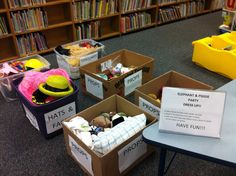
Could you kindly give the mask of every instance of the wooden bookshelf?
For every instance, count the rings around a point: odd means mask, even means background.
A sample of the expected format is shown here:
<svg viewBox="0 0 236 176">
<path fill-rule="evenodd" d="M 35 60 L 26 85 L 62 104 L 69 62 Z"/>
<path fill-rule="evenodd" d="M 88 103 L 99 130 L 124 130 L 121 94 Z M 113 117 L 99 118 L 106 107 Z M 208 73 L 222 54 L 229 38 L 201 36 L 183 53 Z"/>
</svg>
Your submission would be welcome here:
<svg viewBox="0 0 236 176">
<path fill-rule="evenodd" d="M 95 40 L 102 40 L 107 38 L 142 30 L 159 25 L 206 13 L 221 9 L 220 0 L 203 0 L 199 1 L 191 0 L 46 0 L 42 3 L 30 4 L 11 4 L 15 1 L 9 0 L 0 0 L 0 24 L 4 19 L 5 25 L 4 29 L 5 33 L 0 33 L 0 62 L 10 60 L 28 55 L 37 54 L 42 54 L 53 50 L 56 46 L 87 38 L 91 38 Z M 179 10 L 180 15 L 173 16 L 176 12 L 172 12 L 171 9 Z M 31 46 L 30 49 L 26 46 Z M 162 12 L 164 14 L 164 21 Z M 167 17 L 171 18 L 169 21 Z M 2 26 L 0 25 L 0 31 Z"/>
<path fill-rule="evenodd" d="M 201 15 L 207 13 L 213 12 L 213 11 L 222 9 L 223 4 L 223 0 L 203 0 L 199 1 L 191 0 L 158 0 L 157 4 L 158 8 L 158 24 L 164 24 L 175 21 L 180 20 L 185 18 L 189 18 L 197 15 Z"/>
</svg>

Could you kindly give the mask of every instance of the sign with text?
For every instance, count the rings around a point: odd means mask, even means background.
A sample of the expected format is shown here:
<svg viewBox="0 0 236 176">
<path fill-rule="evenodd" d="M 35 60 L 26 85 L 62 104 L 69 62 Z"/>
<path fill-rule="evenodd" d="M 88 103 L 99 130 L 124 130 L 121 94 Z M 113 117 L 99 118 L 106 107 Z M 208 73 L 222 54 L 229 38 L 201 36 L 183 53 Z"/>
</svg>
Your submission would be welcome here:
<svg viewBox="0 0 236 176">
<path fill-rule="evenodd" d="M 102 72 L 106 70 L 107 70 L 112 67 L 112 60 L 108 59 L 110 60 L 108 60 L 102 63 L 101 63 L 100 67 L 101 65 L 101 72 Z"/>
<path fill-rule="evenodd" d="M 82 66 L 92 62 L 98 60 L 98 52 L 96 52 L 85 56 L 82 56 L 80 59 L 80 66 Z"/>
<path fill-rule="evenodd" d="M 61 123 L 64 119 L 73 115 L 77 113 L 76 112 L 75 102 L 73 102 L 66 105 L 49 112 L 44 114 L 45 121 L 47 132 L 47 134 L 49 134 L 57 130 L 62 128 L 62 123 Z"/>
<path fill-rule="evenodd" d="M 121 174 L 125 169 L 126 169 L 132 165 L 137 159 L 144 155 L 147 151 L 147 145 L 143 140 L 141 135 L 135 139 L 128 144 L 120 150 L 118 151 L 119 163 L 119 170 Z"/>
<path fill-rule="evenodd" d="M 162 100 L 160 115 L 159 124 L 159 130 L 161 131 L 179 133 L 194 135 L 202 136 L 215 137 L 219 138 L 220 136 L 221 124 L 224 110 L 225 98 L 226 95 L 225 92 L 213 91 L 208 91 L 188 89 L 167 87 L 163 87 Z"/>
<path fill-rule="evenodd" d="M 142 70 L 139 71 L 131 75 L 124 79 L 125 90 L 124 95 L 125 93 L 125 96 L 133 92 L 137 87 L 142 85 Z"/>
<path fill-rule="evenodd" d="M 103 99 L 104 98 L 103 93 L 103 86 L 102 82 L 86 74 L 85 75 L 85 80 L 86 88 L 87 92 L 88 92 L 97 97 L 101 99 Z"/>
<path fill-rule="evenodd" d="M 160 112 L 160 108 L 154 105 L 148 101 L 144 99 L 141 97 L 139 97 L 139 106 L 141 109 L 155 117 L 157 117 L 159 120 Z"/>
<path fill-rule="evenodd" d="M 79 163 L 92 175 L 95 175 L 93 174 L 92 165 L 92 159 L 90 154 L 85 150 L 70 136 L 68 136 L 69 144 L 71 151 L 72 154 Z"/>
</svg>

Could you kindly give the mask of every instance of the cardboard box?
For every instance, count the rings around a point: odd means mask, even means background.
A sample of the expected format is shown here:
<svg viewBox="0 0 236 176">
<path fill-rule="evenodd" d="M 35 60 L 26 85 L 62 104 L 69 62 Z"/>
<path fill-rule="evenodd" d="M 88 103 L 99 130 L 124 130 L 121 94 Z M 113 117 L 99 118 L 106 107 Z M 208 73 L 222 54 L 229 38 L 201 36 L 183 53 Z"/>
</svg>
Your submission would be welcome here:
<svg viewBox="0 0 236 176">
<path fill-rule="evenodd" d="M 76 79 L 80 78 L 80 74 L 79 70 L 80 66 L 82 66 L 94 61 L 102 57 L 104 53 L 105 46 L 102 44 L 91 39 L 85 39 L 83 40 L 77 41 L 70 43 L 62 45 L 62 47 L 72 46 L 76 45 L 80 45 L 84 43 L 89 43 L 94 46 L 97 45 L 101 46 L 99 47 L 97 47 L 95 52 L 91 52 L 86 54 L 86 55 L 81 56 L 79 55 L 73 57 L 75 57 L 80 56 L 80 60 L 79 65 L 75 66 L 69 64 L 69 60 L 74 58 L 71 56 L 62 55 L 59 53 L 54 49 L 54 51 L 56 54 L 57 61 L 59 68 L 61 68 L 67 71 L 67 72 L 70 76 L 72 79 Z"/>
<path fill-rule="evenodd" d="M 27 117 L 32 125 L 47 139 L 51 138 L 61 133 L 62 133 L 62 120 L 76 114 L 77 106 L 77 100 L 78 88 L 72 81 L 71 84 L 74 89 L 73 93 L 67 96 L 58 99 L 49 103 L 40 105 L 33 104 L 32 102 L 28 101 L 28 99 L 19 91 L 18 87 L 23 78 L 24 77 L 22 77 L 13 81 L 13 85 L 14 89 L 17 93 L 22 104 L 22 106 L 25 112 L 26 117 Z"/>
<path fill-rule="evenodd" d="M 17 95 L 15 91 L 12 86 L 12 82 L 18 78 L 23 76 L 25 72 L 21 72 L 14 74 L 6 77 L 0 78 L 0 92 L 1 92 L 3 96 L 6 101 L 6 102 L 10 102 L 18 99 Z M 25 57 L 14 60 L 14 61 L 18 61 L 25 62 L 25 61 L 33 58 L 36 59 L 40 60 L 44 65 L 43 67 L 35 69 L 32 70 L 36 71 L 40 71 L 43 70 L 48 69 L 50 68 L 50 64 L 46 59 L 39 55 L 33 55 L 31 56 Z M 0 68 L 1 68 L 3 64 L 4 63 L 0 64 Z M 11 60 L 10 62 L 12 62 Z"/>
<path fill-rule="evenodd" d="M 138 163 L 154 151 L 154 148 L 148 145 L 143 141 L 142 136 L 142 130 L 141 130 L 133 136 L 106 154 L 102 155 L 92 150 L 79 139 L 64 123 L 75 117 L 75 116 L 63 120 L 63 124 L 64 136 L 67 150 L 68 154 L 73 158 L 88 175 L 103 176 L 116 176 L 125 174 Z M 145 113 L 147 118 L 147 123 L 146 127 L 152 124 L 156 121 L 156 118 L 143 111 L 138 107 L 132 103 L 121 97 L 117 95 L 114 95 L 110 97 L 81 112 L 76 115 L 86 118 L 85 119 L 89 122 L 95 117 L 103 112 L 111 112 L 109 111 L 123 112 L 131 116 L 137 115 L 143 113 Z"/>
<path fill-rule="evenodd" d="M 212 90 L 213 88 L 212 86 L 208 85 L 196 80 L 177 72 L 173 71 L 170 71 L 160 76 L 155 78 L 147 83 L 135 89 L 135 104 L 139 106 L 140 108 L 158 118 L 159 118 L 160 110 L 160 103 L 147 95 L 151 93 L 155 94 L 160 98 L 161 91 L 162 87 L 166 86 L 171 87 L 187 88 L 198 89 Z"/>
<path fill-rule="evenodd" d="M 125 49 L 118 51 L 104 57 L 94 62 L 81 67 L 80 69 L 81 79 L 80 83 L 83 93 L 89 94 L 96 98 L 100 99 L 104 99 L 114 94 L 117 94 L 121 96 L 126 96 L 134 92 L 135 88 L 152 79 L 153 71 L 154 59 Z M 112 62 L 118 60 L 126 67 L 130 66 L 134 66 L 135 69 L 132 70 L 127 73 L 115 78 L 109 79 L 111 80 L 106 80 L 96 75 L 96 73 L 106 72 L 108 67 L 110 66 Z"/>
</svg>

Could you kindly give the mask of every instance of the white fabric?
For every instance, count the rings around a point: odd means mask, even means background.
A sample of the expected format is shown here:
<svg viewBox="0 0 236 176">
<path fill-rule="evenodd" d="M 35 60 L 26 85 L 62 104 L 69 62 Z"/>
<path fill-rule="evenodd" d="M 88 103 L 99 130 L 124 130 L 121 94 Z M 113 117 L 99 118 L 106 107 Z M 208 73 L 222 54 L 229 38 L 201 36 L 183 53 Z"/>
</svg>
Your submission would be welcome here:
<svg viewBox="0 0 236 176">
<path fill-rule="evenodd" d="M 97 136 L 93 135 L 92 137 L 93 141 L 93 146 L 94 146 L 93 150 L 102 154 L 104 154 L 110 151 L 114 148 L 128 139 L 145 127 L 146 123 L 146 116 L 143 114 L 141 114 L 136 116 L 127 118 L 127 120 L 117 125 L 109 130 L 110 131 L 100 132 Z"/>
</svg>

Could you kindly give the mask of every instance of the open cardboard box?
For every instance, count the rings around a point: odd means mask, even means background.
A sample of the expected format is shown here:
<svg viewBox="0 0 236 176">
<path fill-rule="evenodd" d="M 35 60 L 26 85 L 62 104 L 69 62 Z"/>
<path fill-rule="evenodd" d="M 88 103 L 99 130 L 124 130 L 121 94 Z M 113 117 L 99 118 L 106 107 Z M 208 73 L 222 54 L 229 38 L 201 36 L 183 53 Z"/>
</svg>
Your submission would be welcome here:
<svg viewBox="0 0 236 176">
<path fill-rule="evenodd" d="M 164 86 L 173 87 L 185 88 L 198 89 L 212 90 L 214 88 L 211 86 L 191 78 L 175 71 L 170 71 L 166 73 L 157 77 L 145 84 L 135 89 L 135 104 L 145 111 L 153 115 L 154 116 L 159 118 L 160 109 L 161 103 L 152 98 L 147 95 L 151 93 L 156 95 L 159 98 L 161 98 L 161 91 Z"/>
<path fill-rule="evenodd" d="M 98 99 L 104 99 L 114 94 L 117 94 L 121 96 L 126 96 L 134 92 L 135 88 L 152 79 L 153 71 L 154 59 L 125 49 L 123 49 L 106 56 L 98 60 L 88 64 L 80 67 L 81 80 L 80 81 L 82 92 L 93 96 Z M 106 80 L 96 75 L 96 73 L 106 72 L 108 67 L 111 66 L 112 62 L 116 61 L 118 60 L 126 67 L 130 66 L 134 66 L 134 69 L 125 74 L 110 80 Z"/>
<path fill-rule="evenodd" d="M 65 119 L 63 123 L 64 136 L 67 150 L 68 154 L 73 158 L 88 175 L 103 176 L 113 176 L 124 175 L 133 168 L 136 164 L 140 162 L 146 157 L 154 151 L 154 148 L 148 145 L 143 141 L 142 136 L 142 130 L 141 130 L 133 136 L 113 149 L 109 152 L 103 155 L 100 154 L 92 150 L 79 139 L 64 123 L 75 117 L 76 116 L 72 116 L 72 117 Z M 114 95 L 112 96 L 77 114 L 77 115 L 85 118 L 89 122 L 95 117 L 103 112 L 109 112 L 114 111 L 119 112 L 123 112 L 131 116 L 137 115 L 143 113 L 147 116 L 147 123 L 145 128 L 150 125 L 154 123 L 157 119 L 149 114 L 140 109 L 139 107 L 123 98 L 118 95 Z"/>
</svg>

